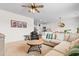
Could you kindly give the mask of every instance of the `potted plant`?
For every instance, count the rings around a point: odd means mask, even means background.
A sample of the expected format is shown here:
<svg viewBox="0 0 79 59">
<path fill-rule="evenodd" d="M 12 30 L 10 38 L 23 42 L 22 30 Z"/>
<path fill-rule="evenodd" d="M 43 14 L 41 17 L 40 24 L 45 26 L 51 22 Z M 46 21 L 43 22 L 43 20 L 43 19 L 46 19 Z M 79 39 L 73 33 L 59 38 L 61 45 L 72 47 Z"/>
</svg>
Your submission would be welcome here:
<svg viewBox="0 0 79 59">
<path fill-rule="evenodd" d="M 67 55 L 70 56 L 79 56 L 79 45 L 76 45 L 68 51 Z"/>
</svg>

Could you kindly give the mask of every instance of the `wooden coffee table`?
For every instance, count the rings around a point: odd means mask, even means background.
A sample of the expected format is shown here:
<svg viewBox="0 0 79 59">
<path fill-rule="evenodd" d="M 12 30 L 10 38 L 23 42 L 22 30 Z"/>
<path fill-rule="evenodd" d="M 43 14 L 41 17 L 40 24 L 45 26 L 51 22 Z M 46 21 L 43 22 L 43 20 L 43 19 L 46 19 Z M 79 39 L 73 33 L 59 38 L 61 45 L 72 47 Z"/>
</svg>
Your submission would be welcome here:
<svg viewBox="0 0 79 59">
<path fill-rule="evenodd" d="M 29 48 L 27 53 L 29 53 L 31 51 L 37 51 L 41 53 L 41 48 L 40 50 L 41 47 L 39 46 L 43 44 L 43 40 L 41 39 L 37 40 L 27 40 L 27 44 L 31 47 Z M 37 49 L 34 49 L 34 47 L 37 47 Z"/>
</svg>

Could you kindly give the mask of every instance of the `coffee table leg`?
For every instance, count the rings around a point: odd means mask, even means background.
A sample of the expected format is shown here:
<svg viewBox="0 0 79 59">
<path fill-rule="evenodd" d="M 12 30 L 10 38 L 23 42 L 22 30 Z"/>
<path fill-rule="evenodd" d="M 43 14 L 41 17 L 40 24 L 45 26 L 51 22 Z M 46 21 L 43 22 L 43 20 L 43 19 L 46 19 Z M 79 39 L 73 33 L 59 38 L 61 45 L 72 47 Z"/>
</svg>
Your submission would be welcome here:
<svg viewBox="0 0 79 59">
<path fill-rule="evenodd" d="M 40 47 L 41 49 L 40 45 L 38 45 L 39 51 L 41 55 L 41 50 Z"/>
<path fill-rule="evenodd" d="M 28 54 L 30 50 L 32 46 L 31 45 L 27 52 Z"/>
</svg>

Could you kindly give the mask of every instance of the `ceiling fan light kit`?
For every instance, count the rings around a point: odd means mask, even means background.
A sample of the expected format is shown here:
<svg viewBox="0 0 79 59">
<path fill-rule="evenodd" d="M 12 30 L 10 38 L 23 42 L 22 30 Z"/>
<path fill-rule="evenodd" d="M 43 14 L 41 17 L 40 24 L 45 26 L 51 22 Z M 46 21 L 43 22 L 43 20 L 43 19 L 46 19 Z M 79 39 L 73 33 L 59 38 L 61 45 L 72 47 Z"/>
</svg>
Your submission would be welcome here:
<svg viewBox="0 0 79 59">
<path fill-rule="evenodd" d="M 28 11 L 33 13 L 38 12 L 36 13 L 40 13 L 39 8 L 43 8 L 45 6 L 34 3 L 32 3 L 28 5 L 22 5 L 22 7 L 29 8 L 29 10 Z"/>
<path fill-rule="evenodd" d="M 33 13 L 37 12 L 33 9 L 29 9 L 28 11 Z"/>
</svg>

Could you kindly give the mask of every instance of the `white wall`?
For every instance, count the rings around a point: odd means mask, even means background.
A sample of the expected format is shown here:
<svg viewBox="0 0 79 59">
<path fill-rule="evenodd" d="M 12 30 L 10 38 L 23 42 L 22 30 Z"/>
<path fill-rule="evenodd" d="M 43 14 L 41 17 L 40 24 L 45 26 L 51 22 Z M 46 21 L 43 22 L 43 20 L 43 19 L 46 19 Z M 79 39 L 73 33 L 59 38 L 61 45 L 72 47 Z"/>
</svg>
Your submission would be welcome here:
<svg viewBox="0 0 79 59">
<path fill-rule="evenodd" d="M 6 43 L 11 42 L 22 40 L 24 40 L 24 35 L 29 34 L 30 34 L 31 30 L 32 32 L 34 28 L 34 20 L 31 18 L 20 15 L 10 12 L 2 10 L 0 10 L 0 33 L 6 34 L 5 35 L 5 41 Z M 13 20 L 23 21 L 27 22 L 27 28 L 11 28 L 11 25 L 10 21 Z"/>
</svg>

